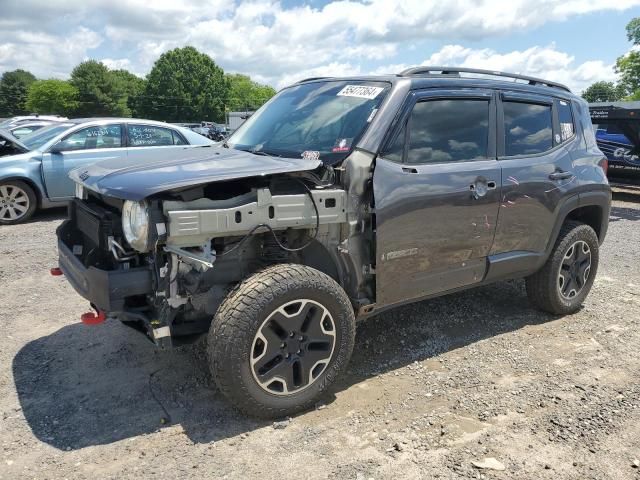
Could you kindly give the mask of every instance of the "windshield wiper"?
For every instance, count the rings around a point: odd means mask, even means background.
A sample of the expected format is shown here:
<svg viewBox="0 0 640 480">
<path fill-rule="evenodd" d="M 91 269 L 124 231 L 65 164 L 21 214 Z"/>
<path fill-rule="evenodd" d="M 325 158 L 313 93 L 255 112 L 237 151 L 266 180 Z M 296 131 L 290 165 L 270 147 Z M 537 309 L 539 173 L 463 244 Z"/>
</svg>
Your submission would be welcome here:
<svg viewBox="0 0 640 480">
<path fill-rule="evenodd" d="M 255 155 L 259 155 L 273 157 L 282 157 L 282 155 L 277 154 L 273 153 L 269 153 L 265 151 L 261 150 L 257 150 L 253 149 L 255 150 L 247 150 L 251 153 Z"/>
<path fill-rule="evenodd" d="M 255 149 L 257 148 L 249 149 L 245 149 L 234 147 L 237 151 L 238 150 L 254 154 L 255 155 L 261 156 L 276 157 L 282 157 L 282 155 L 265 151 L 261 149 Z"/>
</svg>

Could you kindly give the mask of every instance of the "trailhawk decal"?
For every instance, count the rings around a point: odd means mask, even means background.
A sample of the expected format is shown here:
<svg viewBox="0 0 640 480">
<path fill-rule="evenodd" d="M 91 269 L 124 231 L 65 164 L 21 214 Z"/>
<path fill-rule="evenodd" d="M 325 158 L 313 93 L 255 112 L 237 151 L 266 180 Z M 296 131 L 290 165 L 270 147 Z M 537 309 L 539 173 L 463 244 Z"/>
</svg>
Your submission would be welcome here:
<svg viewBox="0 0 640 480">
<path fill-rule="evenodd" d="M 392 251 L 382 255 L 381 261 L 386 261 L 413 256 L 418 255 L 418 248 L 412 248 L 403 250 L 396 251 Z"/>
<path fill-rule="evenodd" d="M 377 87 L 357 85 L 346 85 L 341 91 L 337 93 L 337 96 L 344 96 L 361 98 L 370 99 L 374 99 L 385 89 L 382 87 Z"/>
</svg>

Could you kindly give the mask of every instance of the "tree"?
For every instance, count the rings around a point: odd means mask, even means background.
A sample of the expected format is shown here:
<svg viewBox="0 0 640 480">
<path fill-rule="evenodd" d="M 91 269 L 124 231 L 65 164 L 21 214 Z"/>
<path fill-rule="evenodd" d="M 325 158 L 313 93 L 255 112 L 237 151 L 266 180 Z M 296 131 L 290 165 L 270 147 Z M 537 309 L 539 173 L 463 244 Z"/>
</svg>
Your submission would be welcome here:
<svg viewBox="0 0 640 480">
<path fill-rule="evenodd" d="M 67 81 L 51 79 L 49 80 L 38 80 L 32 83 L 29 88 L 27 102 L 27 106 L 29 110 L 42 114 L 48 114 L 71 115 L 78 107 L 78 90 Z"/>
<path fill-rule="evenodd" d="M 27 71 L 20 69 L 12 71 L 5 72 L 0 79 L 0 117 L 5 116 L 9 116 L 24 115 L 28 113 L 26 104 L 28 88 L 36 79 L 34 75 Z"/>
<path fill-rule="evenodd" d="M 234 111 L 255 110 L 261 106 L 273 96 L 277 93 L 271 86 L 263 85 L 251 80 L 249 76 L 238 74 L 227 74 L 226 77 L 230 83 L 230 95 L 228 109 Z"/>
<path fill-rule="evenodd" d="M 122 80 L 122 75 L 114 74 L 103 63 L 93 60 L 89 60 L 80 63 L 72 70 L 70 83 L 79 91 L 79 105 L 75 115 L 82 116 L 131 116 L 131 111 L 127 105 L 128 98 L 125 84 Z"/>
<path fill-rule="evenodd" d="M 626 91 L 631 92 L 632 96 L 637 96 L 637 91 L 640 90 L 640 52 L 633 49 L 626 54 L 618 58 L 616 62 L 615 70 L 620 76 L 620 83 Z M 633 46 L 635 47 L 640 45 L 640 17 L 636 17 L 629 22 L 626 27 L 627 35 L 628 40 L 632 42 Z"/>
<path fill-rule="evenodd" d="M 119 102 L 119 109 L 122 111 L 121 116 L 138 116 L 138 106 L 142 100 L 141 96 L 144 94 L 146 83 L 145 79 L 139 77 L 123 69 L 110 71 L 110 74 L 114 80 L 116 85 L 115 90 L 122 93 Z"/>
<path fill-rule="evenodd" d="M 223 121 L 230 87 L 222 69 L 206 54 L 201 53 L 192 47 L 183 47 L 166 52 L 159 57 L 148 76 L 144 94 L 144 101 L 140 102 L 138 108 L 145 117 L 169 121 L 195 121 L 206 120 Z"/>
<path fill-rule="evenodd" d="M 635 17 L 626 25 L 627 39 L 634 45 L 640 45 L 640 17 Z"/>
<path fill-rule="evenodd" d="M 617 59 L 615 70 L 620 76 L 620 83 L 627 91 L 634 92 L 640 89 L 640 52 L 636 51 L 631 51 Z"/>
<path fill-rule="evenodd" d="M 602 102 L 617 101 L 621 100 L 626 96 L 626 92 L 624 88 L 621 84 L 616 85 L 612 82 L 602 81 L 597 81 L 582 92 L 582 96 L 586 101 L 591 103 L 596 102 Z"/>
</svg>

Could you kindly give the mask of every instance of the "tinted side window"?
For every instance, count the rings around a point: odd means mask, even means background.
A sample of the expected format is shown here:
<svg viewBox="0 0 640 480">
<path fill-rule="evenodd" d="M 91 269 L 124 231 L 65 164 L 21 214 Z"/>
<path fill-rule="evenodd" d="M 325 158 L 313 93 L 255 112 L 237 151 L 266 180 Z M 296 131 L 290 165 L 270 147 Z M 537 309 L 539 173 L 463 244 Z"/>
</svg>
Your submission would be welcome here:
<svg viewBox="0 0 640 480">
<path fill-rule="evenodd" d="M 575 132 L 573 117 L 570 103 L 563 100 L 558 101 L 558 111 L 560 127 L 561 141 L 563 142 L 573 137 Z"/>
<path fill-rule="evenodd" d="M 145 125 L 139 125 L 129 124 L 127 128 L 129 139 L 129 145 L 132 147 L 159 146 L 170 146 L 174 144 L 172 130 L 160 127 Z"/>
<path fill-rule="evenodd" d="M 482 100 L 454 100 L 435 100 L 422 102 L 416 104 L 411 115 L 409 126 L 409 149 L 406 162 L 411 164 L 465 160 L 487 157 L 487 152 L 489 129 L 489 102 Z"/>
<path fill-rule="evenodd" d="M 400 163 L 403 161 L 404 151 L 406 132 L 406 122 L 398 134 L 395 139 L 389 146 L 384 154 L 384 158 L 396 162 Z"/>
<path fill-rule="evenodd" d="M 552 134 L 552 112 L 551 105 L 545 105 L 507 101 L 503 105 L 505 128 L 505 152 L 507 156 L 535 154 L 545 152 L 553 147 Z"/>
<path fill-rule="evenodd" d="M 61 149 L 67 151 L 87 149 L 106 148 L 117 148 L 121 147 L 121 129 L 120 125 L 109 125 L 105 126 L 95 126 L 86 128 L 78 131 L 68 136 L 62 140 Z"/>
</svg>

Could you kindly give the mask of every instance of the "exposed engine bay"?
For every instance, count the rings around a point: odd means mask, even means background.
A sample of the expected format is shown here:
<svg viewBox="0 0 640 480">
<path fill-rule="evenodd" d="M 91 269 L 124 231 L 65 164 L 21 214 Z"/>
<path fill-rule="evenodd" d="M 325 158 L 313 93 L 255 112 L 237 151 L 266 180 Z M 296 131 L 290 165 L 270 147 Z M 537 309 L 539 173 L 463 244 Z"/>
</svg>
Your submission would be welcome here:
<svg viewBox="0 0 640 480">
<path fill-rule="evenodd" d="M 64 237 L 66 245 L 84 265 L 108 270 L 112 276 L 117 271 L 138 271 L 150 281 L 127 286 L 109 296 L 108 302 L 93 307 L 146 332 L 159 345 L 171 344 L 171 338 L 206 332 L 213 316 L 226 295 L 240 282 L 258 270 L 277 263 L 299 263 L 318 269 L 338 281 L 348 293 L 357 311 L 374 303 L 375 253 L 370 185 L 371 161 L 370 156 L 355 152 L 340 170 L 322 166 L 321 171 L 286 174 L 199 186 L 171 192 L 140 202 L 122 201 L 84 189 L 77 194 L 83 201 L 76 200 L 71 217 L 77 227 Z"/>
</svg>

